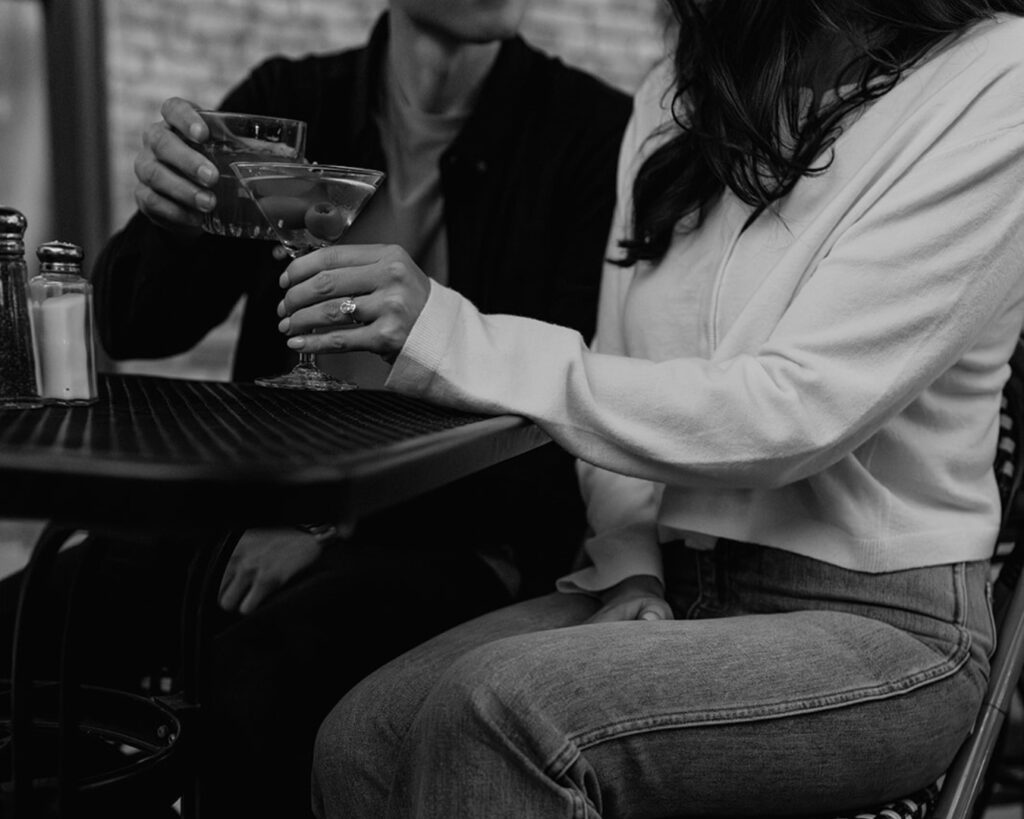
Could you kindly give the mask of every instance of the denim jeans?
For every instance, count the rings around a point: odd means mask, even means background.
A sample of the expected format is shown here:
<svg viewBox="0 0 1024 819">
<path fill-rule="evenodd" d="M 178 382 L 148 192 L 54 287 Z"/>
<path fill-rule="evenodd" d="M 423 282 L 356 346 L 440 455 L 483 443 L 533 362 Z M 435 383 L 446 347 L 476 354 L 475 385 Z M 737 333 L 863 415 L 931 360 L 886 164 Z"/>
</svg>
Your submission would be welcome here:
<svg viewBox="0 0 1024 819">
<path fill-rule="evenodd" d="M 666 586 L 677 620 L 582 624 L 599 605 L 584 595 L 548 595 L 482 616 L 428 641 L 376 671 L 345 696 L 321 726 L 314 755 L 313 806 L 317 816 L 357 819 L 555 818 L 801 815 L 872 805 L 929 784 L 943 772 L 970 729 L 986 685 L 994 638 L 986 562 L 942 566 L 884 574 L 858 573 L 776 549 L 724 541 L 712 552 L 700 552 L 676 542 L 665 547 Z"/>
</svg>

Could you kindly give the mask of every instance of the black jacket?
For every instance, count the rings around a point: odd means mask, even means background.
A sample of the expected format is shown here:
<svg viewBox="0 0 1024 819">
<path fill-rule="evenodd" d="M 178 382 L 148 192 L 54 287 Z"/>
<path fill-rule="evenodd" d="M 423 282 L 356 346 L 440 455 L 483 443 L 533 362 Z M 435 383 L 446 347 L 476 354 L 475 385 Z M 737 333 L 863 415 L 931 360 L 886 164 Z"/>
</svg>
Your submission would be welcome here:
<svg viewBox="0 0 1024 819">
<path fill-rule="evenodd" d="M 587 338 L 593 333 L 600 273 L 614 201 L 615 168 L 619 144 L 631 107 L 627 95 L 513 38 L 504 43 L 469 121 L 442 157 L 441 172 L 449 256 L 449 283 L 485 312 L 519 314 L 575 328 Z M 93 268 L 99 336 L 113 359 L 160 357 L 186 352 L 226 317 L 241 296 L 247 296 L 234 362 L 234 378 L 241 380 L 285 370 L 289 357 L 274 309 L 282 295 L 276 281 L 285 263 L 271 259 L 272 243 L 204 235 L 186 249 L 138 213 L 109 242 Z M 301 119 L 308 123 L 306 155 L 312 161 L 387 169 L 373 115 L 386 46 L 387 15 L 383 15 L 365 48 L 299 59 L 271 58 L 226 96 L 220 108 Z M 491 473 L 509 473 L 485 507 L 496 503 L 490 525 L 530 510 L 556 521 L 572 505 L 572 527 L 579 521 L 578 498 L 567 500 L 565 455 L 547 447 Z M 481 521 L 463 511 L 460 517 L 467 538 L 479 537 Z M 465 500 L 459 483 L 448 494 Z M 533 527 L 548 526 L 534 515 Z M 528 504 L 512 512 L 514 502 Z"/>
</svg>

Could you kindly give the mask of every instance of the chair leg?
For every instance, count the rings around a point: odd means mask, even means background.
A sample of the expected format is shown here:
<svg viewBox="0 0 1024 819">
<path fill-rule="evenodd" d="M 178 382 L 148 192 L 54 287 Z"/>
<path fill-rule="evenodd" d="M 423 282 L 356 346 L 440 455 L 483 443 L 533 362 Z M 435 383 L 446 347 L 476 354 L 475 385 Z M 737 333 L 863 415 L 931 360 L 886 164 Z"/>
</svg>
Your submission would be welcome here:
<svg viewBox="0 0 1024 819">
<path fill-rule="evenodd" d="M 209 689 L 210 657 L 212 634 L 212 622 L 216 616 L 219 585 L 229 560 L 244 530 L 221 532 L 206 543 L 198 545 L 190 568 L 181 611 L 181 629 L 182 649 L 180 675 L 182 700 L 186 711 L 200 709 Z M 196 769 L 191 787 L 183 794 L 181 815 L 187 819 L 193 819 L 201 815 L 202 794 L 203 790 L 200 772 Z M 202 727 L 193 718 L 191 729 L 201 733 Z"/>
<path fill-rule="evenodd" d="M 60 816 L 74 816 L 75 781 L 76 771 L 75 739 L 80 714 L 79 679 L 79 636 L 77 627 L 81 613 L 81 607 L 90 579 L 105 551 L 103 542 L 89 536 L 77 548 L 83 550 L 83 558 L 73 578 L 66 610 L 61 641 L 59 713 L 58 802 L 58 812 Z"/>
<path fill-rule="evenodd" d="M 12 765 L 11 788 L 11 801 L 14 817 L 33 815 L 35 795 L 33 791 L 33 763 L 30 752 L 34 727 L 33 718 L 32 690 L 34 683 L 31 640 L 44 600 L 45 586 L 60 548 L 74 532 L 75 528 L 49 523 L 40 535 L 30 554 L 24 573 L 20 591 L 15 623 L 11 667 L 11 727 L 10 740 Z"/>
</svg>

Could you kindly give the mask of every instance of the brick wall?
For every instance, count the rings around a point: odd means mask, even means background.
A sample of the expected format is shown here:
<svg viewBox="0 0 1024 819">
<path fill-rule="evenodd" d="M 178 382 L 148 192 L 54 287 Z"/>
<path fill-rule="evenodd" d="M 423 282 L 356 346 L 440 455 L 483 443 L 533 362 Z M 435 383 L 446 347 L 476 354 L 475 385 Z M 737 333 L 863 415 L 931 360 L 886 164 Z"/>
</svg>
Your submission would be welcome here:
<svg viewBox="0 0 1024 819">
<path fill-rule="evenodd" d="M 132 164 L 145 126 L 159 117 L 160 103 L 169 96 L 178 95 L 211 107 L 260 60 L 272 54 L 299 55 L 313 51 L 332 50 L 361 44 L 386 2 L 382 0 L 109 0 L 105 4 L 109 77 L 113 211 L 114 225 L 120 225 L 134 209 Z M 664 4 L 656 0 L 534 0 L 522 33 L 536 45 L 631 92 L 663 49 Z M 202 377 L 224 377 L 232 335 L 231 321 L 193 353 L 159 364 L 129 365 L 125 370 L 179 373 Z"/>
</svg>

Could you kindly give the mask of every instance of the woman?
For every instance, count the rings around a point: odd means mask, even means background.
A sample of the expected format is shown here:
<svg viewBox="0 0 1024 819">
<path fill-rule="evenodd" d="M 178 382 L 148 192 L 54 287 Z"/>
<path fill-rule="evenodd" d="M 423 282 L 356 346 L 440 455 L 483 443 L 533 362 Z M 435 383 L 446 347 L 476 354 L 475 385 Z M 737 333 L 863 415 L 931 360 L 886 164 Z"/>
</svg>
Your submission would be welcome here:
<svg viewBox="0 0 1024 819">
<path fill-rule="evenodd" d="M 970 728 L 984 689 L 993 634 L 985 584 L 1000 511 L 992 470 L 999 398 L 1024 311 L 1024 1 L 674 0 L 680 31 L 673 65 L 658 67 L 638 93 L 621 155 L 618 211 L 604 277 L 597 334 L 591 346 L 566 329 L 509 316 L 481 315 L 467 300 L 421 276 L 401 250 L 384 246 L 336 247 L 293 262 L 283 276 L 282 328 L 294 349 L 371 349 L 393 361 L 390 388 L 468 409 L 529 415 L 576 456 L 589 514 L 588 566 L 560 581 L 560 592 L 477 619 L 426 643 L 370 676 L 344 698 L 321 728 L 314 767 L 314 806 L 320 816 L 491 817 L 762 815 L 853 809 L 912 791 L 938 778 Z M 330 322 L 344 299 L 355 301 L 355 327 Z"/>
</svg>

